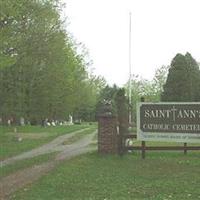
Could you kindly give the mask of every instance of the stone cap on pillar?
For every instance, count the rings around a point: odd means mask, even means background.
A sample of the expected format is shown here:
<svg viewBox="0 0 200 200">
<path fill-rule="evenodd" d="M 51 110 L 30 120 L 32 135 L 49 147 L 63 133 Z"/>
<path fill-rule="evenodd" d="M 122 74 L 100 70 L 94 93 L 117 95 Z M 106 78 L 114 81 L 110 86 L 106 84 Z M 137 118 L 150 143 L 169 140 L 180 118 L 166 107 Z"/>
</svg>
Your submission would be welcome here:
<svg viewBox="0 0 200 200">
<path fill-rule="evenodd" d="M 116 113 L 115 115 L 114 111 L 111 101 L 107 100 L 104 99 L 101 106 L 100 110 L 97 116 L 98 117 L 116 117 Z"/>
</svg>

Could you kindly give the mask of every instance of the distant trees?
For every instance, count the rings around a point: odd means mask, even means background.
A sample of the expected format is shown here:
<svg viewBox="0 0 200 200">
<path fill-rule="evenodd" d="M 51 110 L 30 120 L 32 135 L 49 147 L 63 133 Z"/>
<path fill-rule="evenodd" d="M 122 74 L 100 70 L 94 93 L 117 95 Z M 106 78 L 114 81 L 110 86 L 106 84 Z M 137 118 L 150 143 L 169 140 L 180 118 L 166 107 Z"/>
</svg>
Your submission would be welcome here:
<svg viewBox="0 0 200 200">
<path fill-rule="evenodd" d="M 167 78 L 168 66 L 161 66 L 160 68 L 156 69 L 155 74 L 153 80 L 147 80 L 135 75 L 132 76 L 131 83 L 131 91 L 132 95 L 131 100 L 132 101 L 131 106 L 132 104 L 133 121 L 136 121 L 136 106 L 137 102 L 140 102 L 140 98 L 144 96 L 146 101 L 155 102 L 159 102 L 161 97 L 161 93 L 163 92 L 163 86 Z M 128 95 L 128 84 L 129 86 L 128 82 L 125 87 L 127 92 L 126 92 Z"/>
<path fill-rule="evenodd" d="M 168 75 L 166 83 L 164 86 L 164 91 L 163 91 L 161 100 L 164 101 L 183 101 L 187 102 L 196 101 L 200 101 L 200 72 L 199 67 L 197 63 L 193 57 L 188 53 L 186 53 L 185 56 L 181 54 L 177 54 L 172 61 L 170 66 Z"/>
<path fill-rule="evenodd" d="M 39 123 L 45 118 L 54 119 L 66 119 L 70 114 L 82 119 L 89 120 L 94 119 L 94 114 L 97 98 L 101 90 L 105 85 L 105 81 L 103 78 L 94 76 L 87 71 L 88 64 L 85 60 L 85 53 L 78 53 L 79 46 L 77 46 L 63 27 L 63 22 L 60 18 L 60 13 L 61 5 L 59 0 L 14 0 L 1 0 L 0 33 L 0 117 L 5 121 L 11 117 L 17 121 L 22 117 L 34 124 Z"/>
<path fill-rule="evenodd" d="M 185 55 L 177 54 L 172 61 L 170 66 L 163 66 L 157 69 L 154 76 L 153 80 L 146 80 L 137 76 L 132 76 L 131 82 L 132 98 L 132 104 L 133 120 L 136 121 L 136 106 L 137 102 L 139 102 L 141 97 L 145 97 L 145 101 L 151 102 L 168 101 L 179 101 L 183 102 L 200 101 L 200 72 L 199 65 L 191 55 L 190 53 L 186 53 Z M 126 89 L 128 94 L 128 84 L 126 84 Z"/>
</svg>

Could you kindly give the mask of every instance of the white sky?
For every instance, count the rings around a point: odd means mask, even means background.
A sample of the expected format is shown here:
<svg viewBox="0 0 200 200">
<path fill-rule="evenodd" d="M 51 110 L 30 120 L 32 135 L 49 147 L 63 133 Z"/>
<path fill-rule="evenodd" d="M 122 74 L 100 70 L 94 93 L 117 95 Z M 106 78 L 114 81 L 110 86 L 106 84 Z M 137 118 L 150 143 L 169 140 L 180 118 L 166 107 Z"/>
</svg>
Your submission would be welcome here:
<svg viewBox="0 0 200 200">
<path fill-rule="evenodd" d="M 188 50 L 197 61 L 200 61 L 200 0 L 62 0 L 67 3 L 64 11 L 69 23 L 68 29 L 77 41 L 84 43 L 89 51 L 90 58 L 93 60 L 94 73 L 105 77 L 108 83 L 112 84 L 115 83 L 120 86 L 126 83 L 128 79 L 129 67 L 128 57 L 129 53 L 129 12 L 132 12 L 132 73 L 137 74 L 147 79 L 151 79 L 154 75 L 155 69 L 164 65 L 169 65 L 173 57 L 179 52 L 185 54 Z"/>
</svg>

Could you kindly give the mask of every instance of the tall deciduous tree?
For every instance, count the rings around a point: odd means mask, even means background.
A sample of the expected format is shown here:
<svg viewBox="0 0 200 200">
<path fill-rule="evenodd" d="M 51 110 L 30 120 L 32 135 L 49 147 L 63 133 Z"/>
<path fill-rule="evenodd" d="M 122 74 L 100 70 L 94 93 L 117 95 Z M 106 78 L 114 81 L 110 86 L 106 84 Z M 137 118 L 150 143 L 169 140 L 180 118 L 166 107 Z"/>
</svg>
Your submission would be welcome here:
<svg viewBox="0 0 200 200">
<path fill-rule="evenodd" d="M 75 43 L 64 28 L 63 23 L 60 18 L 60 11 L 61 5 L 59 0 L 1 0 L 0 33 L 0 117 L 6 120 L 11 117 L 17 119 L 22 117 L 34 123 L 40 123 L 44 118 L 55 119 L 66 119 L 70 113 L 72 115 L 81 110 L 83 114 L 78 117 L 90 118 L 84 113 L 90 114 L 95 107 L 97 101 L 97 97 L 101 88 L 98 77 L 91 77 L 87 70 L 88 64 L 88 60 L 86 60 L 86 52 L 78 53 L 80 49 Z"/>
</svg>

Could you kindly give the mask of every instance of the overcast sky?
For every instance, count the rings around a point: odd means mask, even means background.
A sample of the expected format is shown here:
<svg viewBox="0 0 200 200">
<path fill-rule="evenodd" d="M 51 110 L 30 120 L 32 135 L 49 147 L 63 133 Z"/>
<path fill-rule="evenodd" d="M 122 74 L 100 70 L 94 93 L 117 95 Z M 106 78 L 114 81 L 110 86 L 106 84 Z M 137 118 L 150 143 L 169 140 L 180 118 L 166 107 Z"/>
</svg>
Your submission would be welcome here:
<svg viewBox="0 0 200 200">
<path fill-rule="evenodd" d="M 200 61 L 200 0 L 62 0 L 67 3 L 64 12 L 68 19 L 68 29 L 77 41 L 84 43 L 89 51 L 90 58 L 93 62 L 94 73 L 105 77 L 109 84 L 115 83 L 120 86 L 127 82 L 129 75 L 129 56 L 129 13 L 132 12 L 132 73 L 137 74 L 147 79 L 151 79 L 154 75 L 155 69 L 164 65 L 169 65 L 173 57 L 179 52 L 185 54 L 188 50 L 197 61 Z"/>
</svg>

